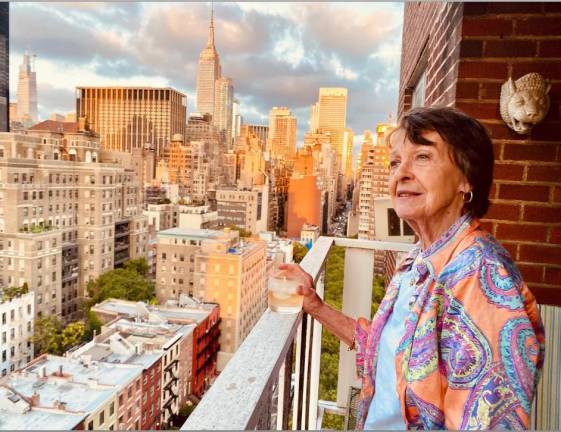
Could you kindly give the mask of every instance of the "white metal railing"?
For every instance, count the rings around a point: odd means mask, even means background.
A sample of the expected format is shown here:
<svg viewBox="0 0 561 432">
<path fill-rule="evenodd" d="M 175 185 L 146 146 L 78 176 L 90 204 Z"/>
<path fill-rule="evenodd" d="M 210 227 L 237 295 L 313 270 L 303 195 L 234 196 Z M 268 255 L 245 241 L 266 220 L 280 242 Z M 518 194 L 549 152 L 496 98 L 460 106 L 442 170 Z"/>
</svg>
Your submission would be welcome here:
<svg viewBox="0 0 561 432">
<path fill-rule="evenodd" d="M 181 430 L 227 429 L 276 429 L 311 430 L 321 428 L 321 416 L 324 411 L 342 412 L 346 406 L 347 387 L 354 382 L 354 353 L 341 348 L 337 404 L 318 401 L 321 346 L 321 325 L 307 314 L 289 315 L 276 314 L 268 310 L 264 314 L 183 426 Z M 346 247 L 344 278 L 343 311 L 352 317 L 369 316 L 371 303 L 374 256 L 374 250 L 408 251 L 412 246 L 408 244 L 325 237 L 320 237 L 300 264 L 314 279 L 318 294 L 323 298 L 324 290 L 324 269 L 328 254 L 333 245 Z"/>
</svg>

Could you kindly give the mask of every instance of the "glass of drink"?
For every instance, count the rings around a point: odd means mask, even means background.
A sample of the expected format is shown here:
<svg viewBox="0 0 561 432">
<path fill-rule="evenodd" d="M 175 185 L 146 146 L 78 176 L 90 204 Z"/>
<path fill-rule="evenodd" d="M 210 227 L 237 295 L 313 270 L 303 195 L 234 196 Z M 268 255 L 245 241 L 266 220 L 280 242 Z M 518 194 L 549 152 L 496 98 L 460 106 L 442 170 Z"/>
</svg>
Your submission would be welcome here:
<svg viewBox="0 0 561 432">
<path fill-rule="evenodd" d="M 299 282 L 288 278 L 285 272 L 281 271 L 271 276 L 268 280 L 268 299 L 269 307 L 272 311 L 280 313 L 297 313 L 302 309 L 303 301 L 303 296 L 296 293 Z"/>
</svg>

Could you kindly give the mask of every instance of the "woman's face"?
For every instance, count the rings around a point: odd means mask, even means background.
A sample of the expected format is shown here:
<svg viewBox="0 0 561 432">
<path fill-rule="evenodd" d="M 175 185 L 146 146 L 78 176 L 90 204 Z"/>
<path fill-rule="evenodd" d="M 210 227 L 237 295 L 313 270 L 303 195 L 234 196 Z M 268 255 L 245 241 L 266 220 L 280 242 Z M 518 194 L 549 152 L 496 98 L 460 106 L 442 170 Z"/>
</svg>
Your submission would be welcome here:
<svg viewBox="0 0 561 432">
<path fill-rule="evenodd" d="M 453 161 L 449 146 L 445 143 L 437 132 L 431 131 L 424 133 L 423 137 L 434 144 L 428 145 L 420 145 L 412 143 L 407 137 L 404 129 L 399 129 L 392 134 L 390 140 L 390 168 L 389 185 L 393 206 L 398 216 L 413 226 L 439 226 L 450 219 L 452 223 L 461 216 L 463 205 L 463 193 L 471 190 L 469 184 L 460 170 Z"/>
</svg>

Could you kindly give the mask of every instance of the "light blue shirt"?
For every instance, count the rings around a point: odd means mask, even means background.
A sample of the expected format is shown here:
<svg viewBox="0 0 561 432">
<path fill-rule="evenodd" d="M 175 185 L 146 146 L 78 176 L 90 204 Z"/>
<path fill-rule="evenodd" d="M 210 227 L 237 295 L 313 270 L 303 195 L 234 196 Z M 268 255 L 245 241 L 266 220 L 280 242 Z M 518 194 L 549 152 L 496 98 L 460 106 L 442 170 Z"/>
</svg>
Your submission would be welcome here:
<svg viewBox="0 0 561 432">
<path fill-rule="evenodd" d="M 415 291 L 415 281 L 416 277 L 415 264 L 410 271 L 404 274 L 401 279 L 398 296 L 394 305 L 393 311 L 382 331 L 377 364 L 375 381 L 376 385 L 374 397 L 371 402 L 367 417 L 365 422 L 364 429 L 369 430 L 390 429 L 405 430 L 406 426 L 402 417 L 401 408 L 397 393 L 397 386 L 395 360 L 396 350 L 405 332 L 404 323 L 408 313 L 411 298 Z"/>
</svg>

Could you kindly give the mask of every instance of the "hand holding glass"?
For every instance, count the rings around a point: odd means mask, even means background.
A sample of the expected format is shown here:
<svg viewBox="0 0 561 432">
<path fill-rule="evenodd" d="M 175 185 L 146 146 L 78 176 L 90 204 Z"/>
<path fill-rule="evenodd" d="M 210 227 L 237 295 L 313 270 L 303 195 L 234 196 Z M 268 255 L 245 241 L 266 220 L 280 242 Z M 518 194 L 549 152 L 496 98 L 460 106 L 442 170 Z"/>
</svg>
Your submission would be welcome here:
<svg viewBox="0 0 561 432">
<path fill-rule="evenodd" d="M 302 295 L 297 294 L 297 288 L 301 283 L 296 279 L 289 279 L 287 276 L 287 272 L 281 271 L 269 277 L 268 284 L 268 297 L 269 307 L 272 311 L 280 313 L 297 313 L 302 309 L 303 299 Z"/>
</svg>

